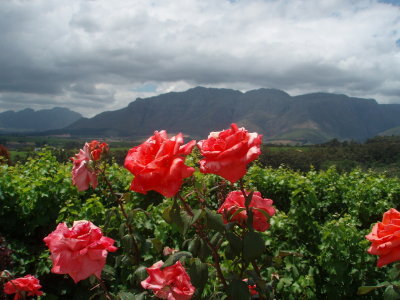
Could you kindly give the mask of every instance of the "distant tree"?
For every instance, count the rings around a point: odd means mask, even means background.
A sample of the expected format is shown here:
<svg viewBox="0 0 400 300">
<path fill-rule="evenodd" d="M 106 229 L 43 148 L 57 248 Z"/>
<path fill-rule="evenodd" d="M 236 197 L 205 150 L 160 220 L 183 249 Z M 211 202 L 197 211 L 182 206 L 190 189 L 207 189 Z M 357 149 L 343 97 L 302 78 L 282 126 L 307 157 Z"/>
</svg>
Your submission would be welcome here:
<svg viewBox="0 0 400 300">
<path fill-rule="evenodd" d="M 0 164 L 6 164 L 10 165 L 11 164 L 9 151 L 8 151 L 6 147 L 0 144 Z"/>
</svg>

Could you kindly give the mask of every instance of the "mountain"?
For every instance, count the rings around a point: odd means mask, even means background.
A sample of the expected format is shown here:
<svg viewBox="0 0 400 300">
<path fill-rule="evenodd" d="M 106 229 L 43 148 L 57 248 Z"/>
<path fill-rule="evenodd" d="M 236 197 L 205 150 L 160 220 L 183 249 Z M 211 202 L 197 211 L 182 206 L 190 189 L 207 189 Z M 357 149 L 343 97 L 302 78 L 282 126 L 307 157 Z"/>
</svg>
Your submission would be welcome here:
<svg viewBox="0 0 400 300">
<path fill-rule="evenodd" d="M 50 130 L 63 128 L 82 118 L 82 115 L 66 108 L 56 107 L 52 109 L 34 111 L 29 108 L 16 112 L 12 111 L 6 111 L 0 114 L 0 132 L 28 132 Z"/>
<path fill-rule="evenodd" d="M 210 131 L 217 131 L 228 128 L 230 124 L 234 122 L 250 131 L 256 131 L 264 135 L 264 142 L 283 142 L 318 143 L 334 138 L 343 139 L 364 140 L 392 128 L 400 126 L 400 104 L 378 104 L 375 100 L 350 97 L 341 94 L 319 93 L 306 94 L 293 97 L 283 91 L 274 89 L 261 89 L 249 91 L 244 93 L 235 90 L 198 87 L 182 92 L 173 92 L 145 99 L 139 98 L 125 108 L 114 111 L 104 112 L 89 119 L 83 118 L 59 132 L 88 136 L 121 136 L 139 139 L 145 138 L 150 135 L 156 130 L 166 129 L 169 133 L 181 132 L 193 138 L 205 138 Z"/>
</svg>

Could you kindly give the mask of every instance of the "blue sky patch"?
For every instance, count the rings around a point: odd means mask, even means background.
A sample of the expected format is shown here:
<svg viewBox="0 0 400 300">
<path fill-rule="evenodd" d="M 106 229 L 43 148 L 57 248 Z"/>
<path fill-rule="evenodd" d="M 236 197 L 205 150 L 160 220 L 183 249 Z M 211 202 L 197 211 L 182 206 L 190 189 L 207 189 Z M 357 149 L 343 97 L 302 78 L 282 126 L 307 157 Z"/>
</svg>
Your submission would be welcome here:
<svg viewBox="0 0 400 300">
<path fill-rule="evenodd" d="M 379 2 L 388 3 L 400 6 L 400 0 L 379 0 Z"/>
<path fill-rule="evenodd" d="M 145 84 L 135 89 L 133 89 L 137 92 L 156 92 L 157 88 L 157 85 L 150 83 L 146 83 L 148 84 Z"/>
</svg>

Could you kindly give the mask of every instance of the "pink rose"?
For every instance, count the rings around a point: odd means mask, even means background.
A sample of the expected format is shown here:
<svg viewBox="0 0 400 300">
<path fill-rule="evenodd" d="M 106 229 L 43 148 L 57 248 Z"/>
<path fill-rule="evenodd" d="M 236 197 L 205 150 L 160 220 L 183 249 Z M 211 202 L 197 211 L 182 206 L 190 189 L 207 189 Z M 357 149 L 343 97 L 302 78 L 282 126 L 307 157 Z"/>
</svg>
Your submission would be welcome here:
<svg viewBox="0 0 400 300">
<path fill-rule="evenodd" d="M 178 260 L 174 265 L 161 269 L 163 262 L 159 261 L 152 266 L 146 269 L 149 276 L 145 280 L 141 282 L 142 288 L 153 290 L 155 296 L 162 299 L 175 300 L 186 300 L 191 299 L 195 291 L 195 287 L 191 284 L 189 276 L 182 265 Z"/>
<path fill-rule="evenodd" d="M 400 260 L 400 212 L 393 208 L 392 208 L 384 213 L 382 222 L 379 222 L 374 225 L 371 232 L 365 238 L 372 242 L 372 243 L 369 249 L 368 248 L 368 253 L 380 256 L 377 262 L 377 266 L 381 267 L 390 263 Z"/>
<path fill-rule="evenodd" d="M 38 291 L 42 288 L 38 279 L 31 275 L 26 275 L 26 276 L 9 281 L 4 285 L 4 293 L 9 294 L 16 294 L 13 299 L 16 300 L 25 298 L 24 297 L 22 293 L 23 292 L 27 292 L 26 295 L 29 296 L 40 296 L 44 293 L 42 291 Z"/>
<path fill-rule="evenodd" d="M 69 274 L 76 283 L 81 280 L 85 279 L 92 275 L 100 278 L 102 270 L 105 264 L 108 252 L 113 252 L 118 249 L 113 246 L 114 240 L 103 235 L 101 230 L 89 221 L 82 220 L 80 221 L 75 221 L 72 228 L 68 228 L 65 223 L 60 223 L 54 231 L 44 238 L 44 241 L 48 247 L 51 253 L 51 258 L 53 263 L 52 272 L 58 274 Z"/>
<path fill-rule="evenodd" d="M 194 172 L 194 168 L 185 165 L 185 156 L 191 152 L 196 142 L 193 140 L 185 145 L 183 145 L 183 137 L 181 133 L 169 139 L 165 130 L 159 132 L 157 130 L 152 137 L 142 144 L 129 150 L 124 165 L 135 177 L 131 185 L 130 189 L 137 192 L 146 194 L 147 191 L 154 190 L 167 197 L 172 197 L 178 192 L 182 184 L 184 178 L 191 176 Z"/>
<path fill-rule="evenodd" d="M 90 159 L 91 161 L 90 147 L 88 143 L 85 143 L 83 149 L 80 149 L 79 153 L 74 156 L 76 157 L 70 157 L 73 162 L 72 177 L 72 183 L 76 186 L 79 191 L 87 190 L 90 184 L 94 188 L 96 188 L 98 183 L 97 178 L 97 174 L 89 165 Z"/>
<path fill-rule="evenodd" d="M 100 160 L 102 155 L 108 153 L 109 149 L 108 144 L 104 143 L 105 142 L 101 143 L 96 140 L 92 140 L 94 141 L 90 142 L 88 147 L 89 149 L 90 156 L 93 161 L 97 161 Z"/>
<path fill-rule="evenodd" d="M 207 140 L 201 140 L 197 144 L 204 158 L 200 162 L 200 171 L 203 173 L 210 173 L 218 175 L 228 180 L 233 183 L 243 177 L 246 173 L 246 168 L 247 164 L 256 159 L 261 153 L 260 147 L 262 138 L 262 135 L 258 135 L 257 133 L 249 133 L 244 128 L 240 128 L 235 124 L 231 124 L 231 129 L 226 130 L 219 132 L 211 132 Z"/>
<path fill-rule="evenodd" d="M 230 192 L 224 202 L 218 210 L 218 213 L 222 214 L 225 223 L 231 222 L 235 222 L 244 227 L 246 224 L 247 218 L 247 214 L 245 208 L 245 197 L 241 191 L 234 191 Z M 272 207 L 273 201 L 270 199 L 263 199 L 260 192 L 254 192 L 252 199 L 249 206 L 252 210 L 253 214 L 253 228 L 258 231 L 264 232 L 270 227 L 269 220 L 266 216 L 262 211 L 271 216 L 275 215 L 275 210 L 273 206 Z M 241 212 L 237 212 L 240 208 Z"/>
</svg>

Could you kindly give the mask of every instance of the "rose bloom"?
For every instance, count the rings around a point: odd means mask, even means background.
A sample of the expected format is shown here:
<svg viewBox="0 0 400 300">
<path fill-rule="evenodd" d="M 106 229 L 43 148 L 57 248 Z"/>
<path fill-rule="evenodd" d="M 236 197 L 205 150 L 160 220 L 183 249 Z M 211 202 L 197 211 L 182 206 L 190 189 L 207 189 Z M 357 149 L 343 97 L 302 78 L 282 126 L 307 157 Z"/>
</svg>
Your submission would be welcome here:
<svg viewBox="0 0 400 300">
<path fill-rule="evenodd" d="M 101 230 L 89 221 L 82 220 L 74 222 L 72 228 L 68 228 L 65 223 L 60 223 L 54 231 L 44 238 L 44 241 L 48 247 L 51 253 L 51 258 L 53 263 L 52 272 L 58 274 L 69 274 L 76 283 L 81 280 L 85 279 L 92 275 L 100 278 L 102 270 L 105 264 L 108 252 L 113 252 L 118 249 L 113 246 L 114 240 L 103 235 Z"/>
<path fill-rule="evenodd" d="M 246 168 L 247 164 L 256 159 L 261 153 L 260 147 L 263 136 L 256 133 L 249 133 L 244 128 L 240 128 L 235 124 L 231 124 L 231 128 L 220 132 L 211 132 L 207 140 L 200 140 L 197 144 L 204 158 L 200 162 L 200 171 L 203 173 L 210 173 L 218 175 L 228 180 L 233 183 L 243 177 L 246 173 Z"/>
<path fill-rule="evenodd" d="M 195 169 L 184 164 L 185 158 L 184 156 L 189 154 L 192 150 L 196 142 L 193 140 L 183 146 L 183 137 L 181 133 L 169 139 L 165 130 L 159 132 L 157 130 L 149 139 L 142 144 L 129 150 L 125 160 L 124 166 L 135 176 L 132 182 L 130 189 L 137 192 L 146 194 L 147 191 L 154 190 L 167 197 L 172 197 L 178 192 L 182 184 L 184 178 L 191 176 Z"/>
<path fill-rule="evenodd" d="M 70 157 L 73 162 L 72 177 L 72 183 L 76 186 L 79 191 L 83 191 L 88 189 L 90 184 L 94 188 L 96 188 L 98 183 L 97 179 L 97 175 L 94 170 L 89 167 L 89 163 L 91 159 L 90 148 L 89 143 L 85 143 L 83 149 L 80 149 L 79 153 L 74 156 L 76 157 Z"/>
<path fill-rule="evenodd" d="M 108 153 L 109 149 L 108 144 L 104 143 L 105 142 L 101 143 L 96 140 L 91 141 L 88 146 L 90 155 L 92 160 L 95 161 L 96 161 L 100 160 L 102 155 Z"/>
<path fill-rule="evenodd" d="M 369 249 L 368 248 L 368 253 L 380 256 L 377 262 L 377 266 L 381 267 L 390 263 L 400 260 L 400 212 L 393 208 L 391 209 L 384 213 L 382 222 L 379 222 L 374 225 L 371 232 L 365 238 L 372 242 L 372 243 Z"/>
<path fill-rule="evenodd" d="M 153 290 L 155 296 L 162 299 L 175 300 L 184 300 L 191 299 L 195 291 L 195 287 L 191 284 L 189 275 L 186 272 L 180 261 L 178 261 L 173 265 L 161 269 L 163 262 L 159 261 L 152 266 L 146 269 L 149 276 L 145 280 L 141 282 L 142 288 Z"/>
<path fill-rule="evenodd" d="M 26 292 L 27 297 L 28 296 L 40 296 L 44 293 L 42 291 L 38 291 L 42 288 L 38 279 L 31 275 L 26 275 L 26 276 L 9 281 L 4 285 L 4 293 L 9 294 L 15 294 L 14 299 L 13 297 L 14 300 L 23 299 L 24 297 L 22 292 Z"/>
<path fill-rule="evenodd" d="M 224 202 L 218 210 L 218 213 L 222 214 L 225 223 L 231 222 L 235 222 L 244 227 L 246 224 L 247 218 L 247 214 L 245 208 L 245 198 L 241 191 L 234 191 L 230 192 Z M 253 228 L 258 231 L 264 232 L 270 227 L 269 220 L 260 210 L 264 211 L 266 213 L 271 217 L 275 214 L 275 210 L 273 206 L 272 207 L 273 201 L 270 199 L 263 199 L 260 192 L 254 192 L 249 207 L 252 208 L 253 216 Z M 232 215 L 239 209 L 244 209 L 233 216 Z"/>
</svg>

